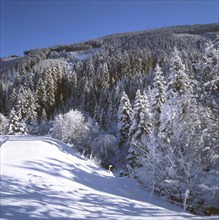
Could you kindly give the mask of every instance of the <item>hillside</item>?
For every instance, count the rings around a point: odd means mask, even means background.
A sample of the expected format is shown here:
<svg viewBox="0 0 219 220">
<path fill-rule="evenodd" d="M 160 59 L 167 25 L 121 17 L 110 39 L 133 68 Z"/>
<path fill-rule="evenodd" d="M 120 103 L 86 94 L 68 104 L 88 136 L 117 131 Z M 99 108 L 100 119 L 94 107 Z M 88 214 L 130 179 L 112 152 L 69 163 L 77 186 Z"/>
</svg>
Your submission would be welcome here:
<svg viewBox="0 0 219 220">
<path fill-rule="evenodd" d="M 101 38 L 80 43 L 68 45 L 60 45 L 52 47 L 31 50 L 24 52 L 25 57 L 19 57 L 15 55 L 5 58 L 0 58 L 0 79 L 1 83 L 0 88 L 1 100 L 0 111 L 6 114 L 13 108 L 8 104 L 16 79 L 19 74 L 21 78 L 26 73 L 32 78 L 35 90 L 41 74 L 38 72 L 42 71 L 47 72 L 50 66 L 54 77 L 54 69 L 58 65 L 64 67 L 67 72 L 71 75 L 75 72 L 76 76 L 69 77 L 63 74 L 64 81 L 68 81 L 63 86 L 67 91 L 62 91 L 64 98 L 65 105 L 69 108 L 73 107 L 80 108 L 89 108 L 86 106 L 81 106 L 82 100 L 74 94 L 83 91 L 94 89 L 94 97 L 90 94 L 91 101 L 97 103 L 103 88 L 108 87 L 114 90 L 116 85 L 122 78 L 130 75 L 134 76 L 139 73 L 149 75 L 153 70 L 157 62 L 164 67 L 166 66 L 173 50 L 173 47 L 177 47 L 181 51 L 184 59 L 191 58 L 193 62 L 199 58 L 203 52 L 206 42 L 211 41 L 218 43 L 219 25 L 217 23 L 213 24 L 176 26 L 137 32 L 124 33 L 106 36 Z M 74 82 L 72 77 L 77 78 L 78 82 L 81 86 L 72 94 L 71 87 Z M 100 71 L 108 71 L 109 76 L 104 76 L 104 74 L 98 75 Z M 75 99 L 73 106 L 68 106 L 69 99 Z M 95 104 L 88 111 L 92 117 Z M 92 83 L 92 88 L 86 88 L 86 82 Z M 52 115 L 56 111 L 59 106 L 54 106 L 52 110 Z M 104 86 L 97 81 L 107 81 Z M 108 66 L 102 67 L 105 62 Z M 130 95 L 133 96 L 132 92 L 129 90 Z M 54 68 L 51 67 L 54 64 Z"/>
<path fill-rule="evenodd" d="M 124 88 L 119 88 L 120 90 L 125 89 L 133 100 L 135 92 L 125 87 L 139 87 L 137 74 L 150 75 L 154 69 L 157 62 L 166 70 L 172 51 L 175 46 L 182 52 L 182 57 L 185 61 L 190 57 L 188 67 L 195 64 L 203 53 L 206 42 L 211 41 L 218 43 L 219 24 L 214 24 L 179 26 L 163 28 L 138 32 L 125 33 L 112 35 L 89 41 L 70 45 L 60 45 L 52 47 L 31 50 L 24 52 L 25 57 L 17 57 L 16 55 L 6 58 L 1 58 L 0 63 L 0 91 L 1 97 L 0 113 L 8 114 L 12 108 L 13 103 L 10 99 L 13 88 L 18 86 L 19 80 L 28 81 L 26 84 L 33 84 L 32 90 L 36 92 L 36 88 L 39 87 L 39 79 L 44 79 L 42 72 L 46 73 L 52 68 L 52 78 L 56 78 L 57 64 L 62 70 L 62 83 L 58 84 L 56 102 L 50 109 L 45 109 L 48 118 L 53 117 L 54 113 L 60 108 L 59 103 L 61 94 L 67 109 L 75 108 L 85 110 L 89 115 L 94 116 L 95 105 L 99 105 L 101 94 L 106 93 L 114 93 L 115 87 L 127 77 L 131 76 L 133 81 L 133 85 L 129 85 L 125 82 Z M 42 109 L 47 107 L 42 105 L 39 97 L 36 97 L 40 106 L 38 110 L 38 115 L 42 115 Z M 143 77 L 143 87 L 151 80 L 150 77 Z M 85 103 L 84 96 L 85 94 L 93 104 Z M 112 97 L 114 102 L 118 104 L 118 97 Z M 74 85 L 76 79 L 78 86 Z M 83 94 L 79 98 L 77 94 Z M 102 91 L 103 89 L 110 91 Z"/>
<path fill-rule="evenodd" d="M 210 215 L 219 214 L 219 129 L 218 125 L 219 105 L 219 24 L 211 24 L 176 26 L 136 32 L 115 34 L 84 42 L 68 45 L 61 45 L 45 48 L 25 51 L 23 57 L 12 56 L 0 59 L 0 135 L 34 135 L 38 136 L 49 135 L 71 145 L 75 149 L 88 158 L 92 157 L 103 167 L 107 168 L 111 164 L 115 172 L 122 170 L 122 175 L 129 175 L 151 193 L 174 203 L 184 205 L 192 213 L 203 215 Z"/>
<path fill-rule="evenodd" d="M 203 218 L 194 216 L 184 213 L 178 209 L 148 194 L 144 189 L 127 177 L 117 178 L 110 173 L 98 167 L 90 161 L 80 156 L 73 149 L 61 142 L 53 139 L 42 137 L 21 136 L 15 137 L 11 136 L 7 142 L 2 145 L 0 149 L 1 161 L 1 212 L 0 216 L 2 220 L 60 219 L 61 220 L 73 219 L 141 219 L 216 219 L 213 217 Z"/>
</svg>

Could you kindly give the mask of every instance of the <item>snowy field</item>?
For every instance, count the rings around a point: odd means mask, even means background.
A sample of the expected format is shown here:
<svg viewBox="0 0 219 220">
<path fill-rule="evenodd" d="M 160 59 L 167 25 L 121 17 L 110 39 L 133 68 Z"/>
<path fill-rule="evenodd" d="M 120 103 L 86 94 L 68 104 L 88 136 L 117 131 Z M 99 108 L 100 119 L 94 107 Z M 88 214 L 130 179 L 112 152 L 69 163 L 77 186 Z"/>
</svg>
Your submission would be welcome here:
<svg viewBox="0 0 219 220">
<path fill-rule="evenodd" d="M 43 137 L 16 137 L 11 136 L 8 140 L 0 136 L 1 174 L 1 219 L 6 220 L 53 219 L 57 220 L 78 219 L 134 219 L 138 220 L 143 219 L 171 219 L 175 220 L 180 219 L 219 219 L 216 217 L 199 217 L 185 213 L 180 209 L 150 195 L 140 186 L 132 180 L 126 177 L 115 177 L 110 173 L 100 168 L 93 164 L 88 160 L 80 156 L 72 149 L 59 141 Z"/>
</svg>

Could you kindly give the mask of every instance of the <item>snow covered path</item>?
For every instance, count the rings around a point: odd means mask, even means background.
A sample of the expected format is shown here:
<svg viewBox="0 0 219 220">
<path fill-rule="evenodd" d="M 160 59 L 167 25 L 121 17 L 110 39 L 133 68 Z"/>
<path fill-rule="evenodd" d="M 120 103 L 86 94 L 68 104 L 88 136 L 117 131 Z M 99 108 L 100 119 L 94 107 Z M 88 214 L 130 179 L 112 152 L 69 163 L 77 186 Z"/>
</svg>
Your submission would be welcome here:
<svg viewBox="0 0 219 220">
<path fill-rule="evenodd" d="M 183 212 L 176 207 L 174 207 L 149 195 L 137 184 L 126 177 L 121 178 L 117 178 L 106 171 L 99 168 L 88 160 L 80 156 L 71 148 L 59 141 L 43 137 L 33 137 L 12 137 L 0 146 L 1 162 L 1 219 L 14 220 L 23 220 L 36 219 L 40 220 L 47 219 L 63 220 L 72 219 L 134 219 L 138 220 L 143 219 L 204 219 L 201 217 L 196 217 Z M 218 219 L 214 217 L 206 217 L 206 219 Z"/>
</svg>

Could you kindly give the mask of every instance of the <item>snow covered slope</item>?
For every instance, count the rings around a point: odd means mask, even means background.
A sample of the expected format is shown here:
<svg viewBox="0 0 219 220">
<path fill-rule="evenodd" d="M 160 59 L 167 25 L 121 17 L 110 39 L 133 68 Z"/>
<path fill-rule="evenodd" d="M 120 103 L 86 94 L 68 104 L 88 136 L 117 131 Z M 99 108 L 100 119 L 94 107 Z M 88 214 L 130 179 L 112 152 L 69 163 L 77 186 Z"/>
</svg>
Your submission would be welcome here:
<svg viewBox="0 0 219 220">
<path fill-rule="evenodd" d="M 12 137 L 0 146 L 1 160 L 1 219 L 7 220 L 50 219 L 62 220 L 71 219 L 170 219 L 203 219 L 183 212 L 177 208 L 158 200 L 151 196 L 132 180 L 126 177 L 117 178 L 108 172 L 99 168 L 88 160 L 80 156 L 72 149 L 59 141 L 48 138 L 40 137 L 16 137 Z M 208 217 L 205 219 L 217 219 L 214 217 Z"/>
</svg>

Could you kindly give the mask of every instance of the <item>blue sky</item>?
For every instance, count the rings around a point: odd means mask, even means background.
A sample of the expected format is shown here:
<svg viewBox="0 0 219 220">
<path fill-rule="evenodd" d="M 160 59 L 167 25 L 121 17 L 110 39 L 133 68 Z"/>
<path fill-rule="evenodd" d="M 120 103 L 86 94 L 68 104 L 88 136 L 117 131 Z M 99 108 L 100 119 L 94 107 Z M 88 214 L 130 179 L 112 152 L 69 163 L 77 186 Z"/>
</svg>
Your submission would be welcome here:
<svg viewBox="0 0 219 220">
<path fill-rule="evenodd" d="M 125 32 L 149 29 L 166 26 L 185 24 L 198 24 L 219 22 L 219 16 L 218 12 L 219 0 L 174 0 L 170 1 L 164 0 L 140 0 L 142 1 L 135 0 L 129 1 L 123 0 L 119 1 L 113 0 L 109 1 L 105 0 L 59 0 L 1 0 L 0 49 L 0 57 L 12 55 L 13 54 L 22 55 L 24 50 L 46 47 L 61 44 L 68 44 L 92 39 L 114 33 Z"/>
</svg>

